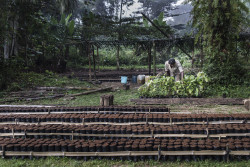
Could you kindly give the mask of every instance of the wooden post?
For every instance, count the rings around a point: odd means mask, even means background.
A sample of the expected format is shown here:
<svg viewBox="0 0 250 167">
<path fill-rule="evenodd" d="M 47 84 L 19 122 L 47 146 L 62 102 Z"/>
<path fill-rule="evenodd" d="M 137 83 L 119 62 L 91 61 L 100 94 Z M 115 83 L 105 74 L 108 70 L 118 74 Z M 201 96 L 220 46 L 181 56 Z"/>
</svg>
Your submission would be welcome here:
<svg viewBox="0 0 250 167">
<path fill-rule="evenodd" d="M 91 82 L 91 61 L 90 50 L 89 46 L 90 48 L 89 43 L 87 43 L 87 53 L 89 60 L 89 79 Z"/>
<path fill-rule="evenodd" d="M 98 73 L 100 70 L 100 62 L 99 49 L 97 45 L 97 51 L 98 63 Z"/>
<path fill-rule="evenodd" d="M 96 62 L 94 50 L 94 45 L 92 45 L 92 50 L 93 58 L 93 62 L 94 70 L 93 68 L 94 72 L 94 78 L 96 81 Z"/>
<path fill-rule="evenodd" d="M 153 63 L 154 69 L 153 74 L 155 77 L 156 73 L 156 46 L 154 41 L 153 43 Z"/>
<path fill-rule="evenodd" d="M 149 42 L 148 49 L 148 66 L 149 70 L 148 75 L 151 75 L 151 60 L 152 62 L 151 57 L 152 57 L 151 54 L 151 46 Z"/>
<path fill-rule="evenodd" d="M 103 95 L 101 96 L 100 97 L 100 105 L 103 106 L 109 106 L 113 105 L 114 95 Z"/>
</svg>

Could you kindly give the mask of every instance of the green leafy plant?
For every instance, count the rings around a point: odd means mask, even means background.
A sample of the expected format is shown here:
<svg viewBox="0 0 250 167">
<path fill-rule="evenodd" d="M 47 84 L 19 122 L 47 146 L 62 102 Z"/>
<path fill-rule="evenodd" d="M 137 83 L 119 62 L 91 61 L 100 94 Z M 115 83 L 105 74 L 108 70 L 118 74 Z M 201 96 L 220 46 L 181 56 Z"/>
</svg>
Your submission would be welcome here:
<svg viewBox="0 0 250 167">
<path fill-rule="evenodd" d="M 209 79 L 205 73 L 203 72 L 199 72 L 196 77 L 192 75 L 188 76 L 186 76 L 184 80 L 175 82 L 174 78 L 172 77 L 168 77 L 164 76 L 159 78 L 155 77 L 152 77 L 150 81 L 141 86 L 138 90 L 140 96 L 147 97 L 198 97 L 202 96 L 209 81 Z"/>
</svg>

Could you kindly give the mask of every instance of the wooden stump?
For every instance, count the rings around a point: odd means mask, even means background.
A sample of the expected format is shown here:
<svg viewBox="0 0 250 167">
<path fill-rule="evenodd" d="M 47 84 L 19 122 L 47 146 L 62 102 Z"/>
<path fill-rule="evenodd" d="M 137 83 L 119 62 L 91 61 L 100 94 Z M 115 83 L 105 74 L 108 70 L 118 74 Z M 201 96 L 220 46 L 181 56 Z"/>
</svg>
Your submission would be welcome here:
<svg viewBox="0 0 250 167">
<path fill-rule="evenodd" d="M 113 105 L 114 95 L 103 95 L 101 96 L 100 97 L 100 105 L 103 106 L 109 106 Z"/>
<path fill-rule="evenodd" d="M 250 110 L 250 99 L 246 99 L 245 101 L 244 99 L 244 107 L 248 110 Z"/>
<path fill-rule="evenodd" d="M 129 90 L 130 88 L 130 84 L 123 84 L 124 91 L 125 90 Z"/>
</svg>

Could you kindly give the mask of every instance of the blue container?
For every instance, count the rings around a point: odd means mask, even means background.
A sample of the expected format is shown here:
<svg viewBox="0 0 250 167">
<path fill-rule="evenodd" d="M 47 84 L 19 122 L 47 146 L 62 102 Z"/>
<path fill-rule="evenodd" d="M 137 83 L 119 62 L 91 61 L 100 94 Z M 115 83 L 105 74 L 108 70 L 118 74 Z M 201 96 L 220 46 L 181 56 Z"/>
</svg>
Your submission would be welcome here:
<svg viewBox="0 0 250 167">
<path fill-rule="evenodd" d="M 122 84 L 126 84 L 127 82 L 127 78 L 128 80 L 127 76 L 121 76 L 121 82 Z"/>
<path fill-rule="evenodd" d="M 133 75 L 132 78 L 132 83 L 137 83 L 137 76 Z"/>
</svg>

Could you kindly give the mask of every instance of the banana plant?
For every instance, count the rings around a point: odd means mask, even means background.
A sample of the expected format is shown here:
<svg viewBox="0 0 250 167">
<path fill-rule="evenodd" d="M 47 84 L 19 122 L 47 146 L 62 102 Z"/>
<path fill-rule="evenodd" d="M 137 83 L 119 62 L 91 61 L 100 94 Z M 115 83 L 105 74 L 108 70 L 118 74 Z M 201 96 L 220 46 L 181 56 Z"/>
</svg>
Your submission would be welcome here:
<svg viewBox="0 0 250 167">
<path fill-rule="evenodd" d="M 51 19 L 51 24 L 56 28 L 53 30 L 57 31 L 55 33 L 57 37 L 56 38 L 58 42 L 59 46 L 59 50 L 60 54 L 58 62 L 58 64 L 63 64 L 58 68 L 62 68 L 60 70 L 65 72 L 67 60 L 69 56 L 69 45 L 67 44 L 68 38 L 72 37 L 74 32 L 75 26 L 75 22 L 73 19 L 70 21 L 72 14 L 67 15 L 67 16 L 64 14 L 62 14 L 60 20 L 58 21 L 54 18 Z"/>
</svg>

